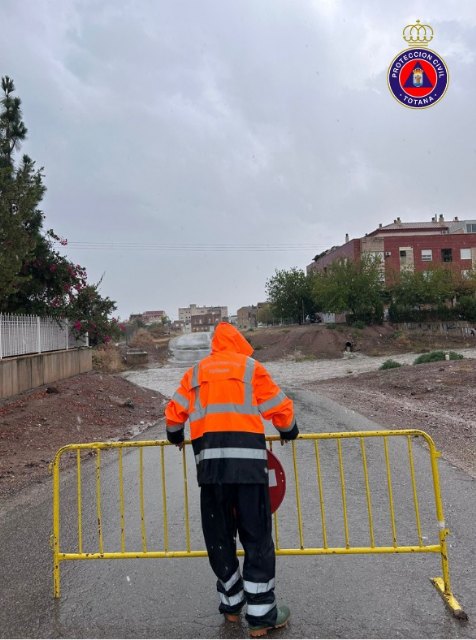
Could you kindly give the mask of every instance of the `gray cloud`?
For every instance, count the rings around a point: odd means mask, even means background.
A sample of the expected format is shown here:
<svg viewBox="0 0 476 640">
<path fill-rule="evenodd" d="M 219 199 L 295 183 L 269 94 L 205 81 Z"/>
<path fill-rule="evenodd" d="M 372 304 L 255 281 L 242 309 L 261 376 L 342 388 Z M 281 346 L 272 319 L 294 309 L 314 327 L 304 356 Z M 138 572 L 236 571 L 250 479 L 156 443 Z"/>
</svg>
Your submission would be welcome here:
<svg viewBox="0 0 476 640">
<path fill-rule="evenodd" d="M 199 1 L 25 1 L 4 0 L 0 5 L 0 19 L 5 36 L 0 43 L 1 73 L 14 77 L 30 135 L 23 149 L 45 167 L 48 192 L 45 201 L 47 224 L 69 239 L 68 257 L 87 266 L 92 281 L 106 272 L 101 291 L 117 301 L 122 316 L 150 308 L 164 308 L 172 316 L 189 303 L 229 305 L 230 310 L 265 298 L 264 284 L 275 268 L 304 267 L 316 252 L 343 241 L 345 232 L 357 237 L 400 214 L 403 220 L 430 219 L 435 212 L 474 218 L 476 154 L 474 108 L 475 101 L 476 5 L 472 2 L 401 2 L 397 5 L 368 0 L 357 3 L 326 0 Z M 400 36 L 403 26 L 419 17 L 436 29 L 432 47 L 444 57 L 450 70 L 450 87 L 444 99 L 433 108 L 417 112 L 401 107 L 389 94 L 385 80 L 389 62 L 406 45 Z M 287 247 L 281 251 L 195 251 L 196 246 L 267 245 Z"/>
</svg>

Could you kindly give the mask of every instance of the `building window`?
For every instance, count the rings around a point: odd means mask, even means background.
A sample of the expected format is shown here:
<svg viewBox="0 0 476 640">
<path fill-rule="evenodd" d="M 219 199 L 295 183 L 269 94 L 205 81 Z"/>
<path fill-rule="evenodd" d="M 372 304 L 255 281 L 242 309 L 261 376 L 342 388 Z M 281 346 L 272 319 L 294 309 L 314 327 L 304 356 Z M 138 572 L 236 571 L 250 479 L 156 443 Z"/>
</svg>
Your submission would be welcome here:
<svg viewBox="0 0 476 640">
<path fill-rule="evenodd" d="M 400 250 L 400 258 L 406 258 L 407 254 L 406 250 Z"/>
<path fill-rule="evenodd" d="M 447 248 L 445 249 L 441 249 L 441 254 L 442 262 L 452 262 L 452 250 L 451 248 Z"/>
<path fill-rule="evenodd" d="M 462 248 L 460 251 L 460 259 L 463 260 L 467 260 L 471 259 L 471 249 L 469 248 Z"/>
<path fill-rule="evenodd" d="M 469 233 L 476 233 L 476 223 L 470 223 L 466 225 L 467 231 Z"/>
<path fill-rule="evenodd" d="M 432 261 L 432 250 L 430 249 L 423 249 L 421 252 L 421 257 L 422 261 Z"/>
</svg>

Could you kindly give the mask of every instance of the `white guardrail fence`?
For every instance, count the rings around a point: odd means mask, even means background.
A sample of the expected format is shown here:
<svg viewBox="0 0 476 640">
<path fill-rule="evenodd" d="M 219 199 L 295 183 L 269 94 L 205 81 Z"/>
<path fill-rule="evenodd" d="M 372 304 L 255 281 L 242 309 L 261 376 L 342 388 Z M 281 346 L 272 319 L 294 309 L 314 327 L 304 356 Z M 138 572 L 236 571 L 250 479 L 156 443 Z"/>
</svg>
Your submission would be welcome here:
<svg viewBox="0 0 476 640">
<path fill-rule="evenodd" d="M 28 315 L 0 314 L 0 359 L 8 357 L 90 346 L 88 336 L 75 337 L 72 333 L 70 324 L 68 320 L 56 319 L 49 317 L 43 317 Z"/>
</svg>

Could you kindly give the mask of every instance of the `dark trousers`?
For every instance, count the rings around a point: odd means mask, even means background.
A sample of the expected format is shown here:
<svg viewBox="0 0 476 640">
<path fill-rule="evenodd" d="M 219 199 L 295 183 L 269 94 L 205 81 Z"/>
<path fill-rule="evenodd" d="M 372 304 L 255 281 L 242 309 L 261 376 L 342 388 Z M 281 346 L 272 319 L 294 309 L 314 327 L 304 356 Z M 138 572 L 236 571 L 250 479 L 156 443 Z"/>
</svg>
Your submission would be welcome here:
<svg viewBox="0 0 476 640">
<path fill-rule="evenodd" d="M 221 602 L 219 609 L 222 613 L 238 613 L 246 600 L 247 610 L 246 618 L 250 625 L 275 624 L 277 612 L 274 593 L 275 559 L 268 484 L 211 484 L 201 486 L 201 509 L 202 527 L 211 567 L 218 579 L 217 586 Z M 243 577 L 241 577 L 236 551 L 236 538 L 237 532 L 244 550 Z"/>
</svg>

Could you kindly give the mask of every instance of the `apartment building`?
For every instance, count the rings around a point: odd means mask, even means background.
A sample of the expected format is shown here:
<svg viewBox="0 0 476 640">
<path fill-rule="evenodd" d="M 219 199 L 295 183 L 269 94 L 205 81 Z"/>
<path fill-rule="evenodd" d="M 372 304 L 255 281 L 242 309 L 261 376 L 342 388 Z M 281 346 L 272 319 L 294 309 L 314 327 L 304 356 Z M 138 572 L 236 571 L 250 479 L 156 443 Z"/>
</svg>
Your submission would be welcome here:
<svg viewBox="0 0 476 640">
<path fill-rule="evenodd" d="M 393 274 L 406 270 L 411 271 L 428 271 L 428 266 L 447 265 L 451 263 L 452 268 L 460 270 L 463 276 L 468 272 L 476 268 L 476 220 L 460 220 L 456 217 L 450 221 L 445 221 L 444 216 L 435 216 L 428 222 L 402 222 L 400 218 L 395 219 L 393 223 L 385 226 L 381 225 L 373 231 L 360 238 L 350 240 L 347 235 L 344 245 L 333 247 L 316 256 L 306 269 L 308 273 L 325 271 L 335 261 L 341 259 L 356 261 L 365 255 L 381 258 L 382 280 L 389 282 Z"/>
<path fill-rule="evenodd" d="M 242 307 L 237 310 L 237 328 L 245 330 L 257 327 L 257 306 L 252 305 Z"/>
<path fill-rule="evenodd" d="M 207 332 L 212 331 L 217 324 L 222 320 L 220 312 L 211 312 L 211 313 L 192 315 L 191 318 L 190 328 L 192 333 L 199 332 Z"/>
<path fill-rule="evenodd" d="M 161 310 L 155 310 L 151 311 L 146 311 L 141 314 L 141 318 L 145 325 L 149 325 L 161 322 L 166 316 L 165 311 Z"/>
<path fill-rule="evenodd" d="M 220 317 L 220 321 L 228 318 L 228 308 L 225 306 L 197 306 L 196 304 L 192 304 L 185 308 L 179 308 L 178 311 L 179 321 L 182 321 L 186 325 L 191 325 L 191 320 L 192 316 L 196 316 L 212 314 L 219 315 Z"/>
</svg>

